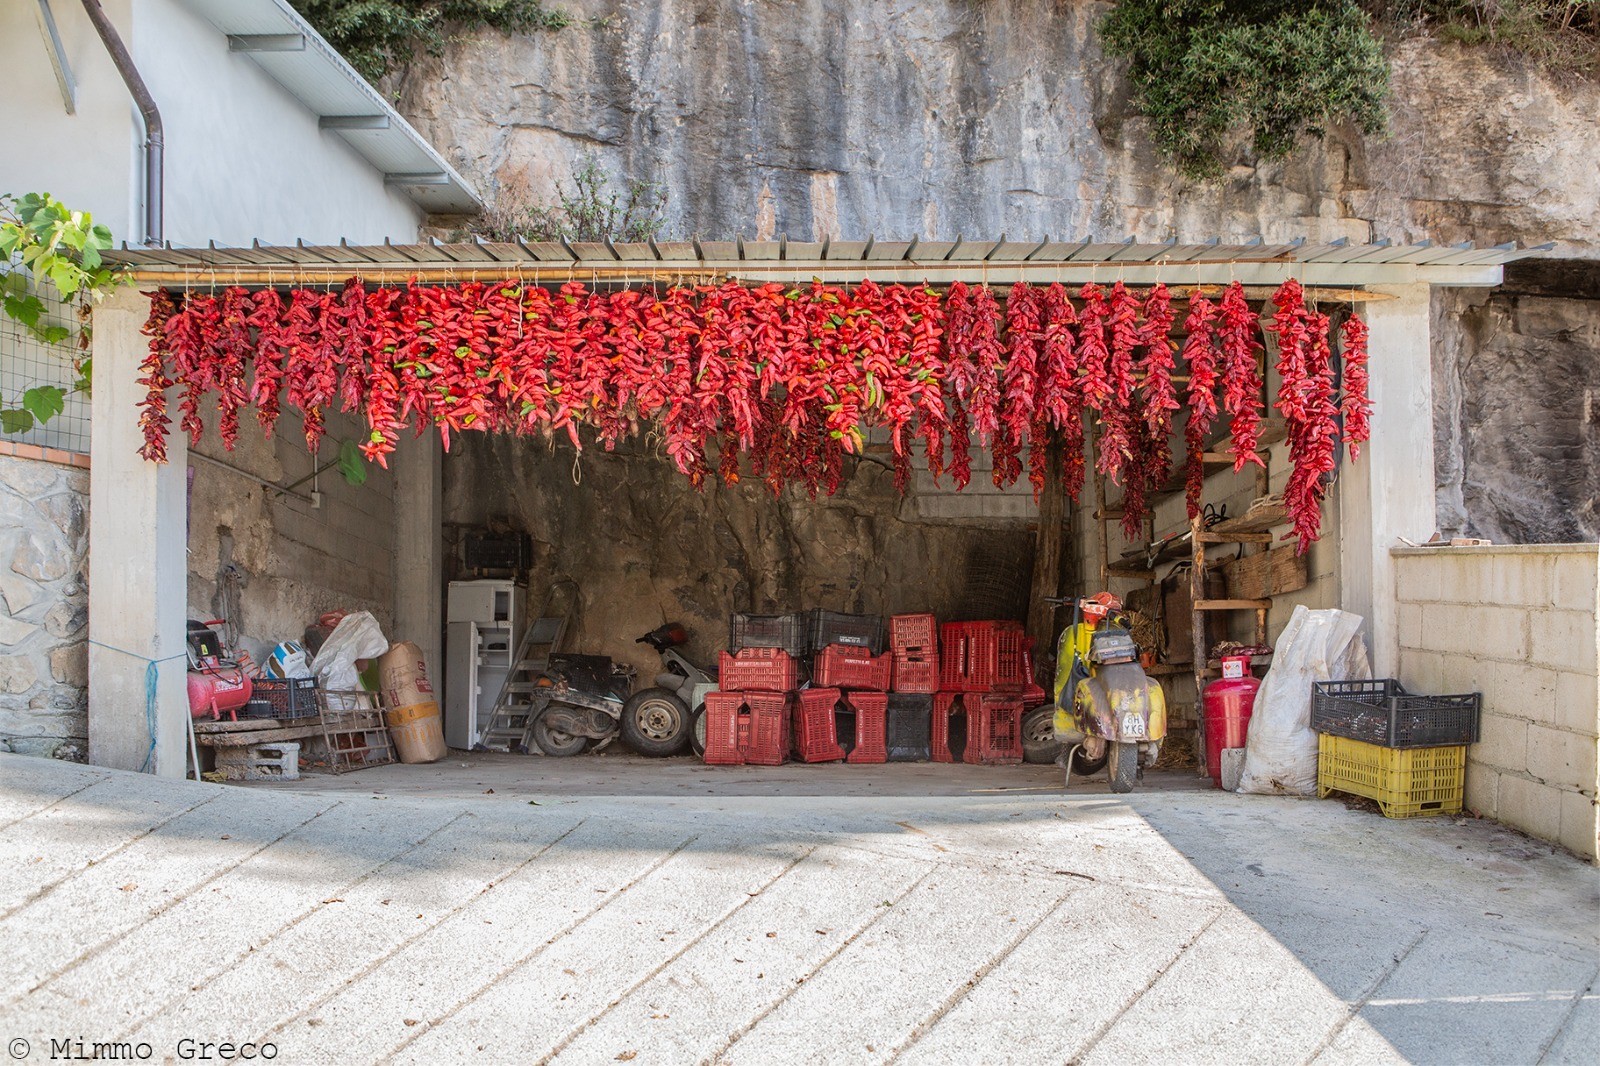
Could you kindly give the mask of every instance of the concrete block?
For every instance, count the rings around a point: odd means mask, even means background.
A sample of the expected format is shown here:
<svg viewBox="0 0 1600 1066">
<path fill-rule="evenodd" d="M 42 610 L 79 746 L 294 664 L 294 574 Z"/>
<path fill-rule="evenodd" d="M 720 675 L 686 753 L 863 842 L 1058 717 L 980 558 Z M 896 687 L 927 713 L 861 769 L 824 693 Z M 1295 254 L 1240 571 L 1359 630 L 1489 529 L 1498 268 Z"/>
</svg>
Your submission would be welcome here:
<svg viewBox="0 0 1600 1066">
<path fill-rule="evenodd" d="M 1528 735 L 1530 724 L 1524 720 L 1486 711 L 1481 717 L 1479 744 L 1469 746 L 1469 757 L 1487 765 L 1523 773 L 1528 769 L 1529 747 Z"/>
<path fill-rule="evenodd" d="M 1594 614 L 1567 610 L 1546 610 L 1530 615 L 1530 648 L 1528 656 L 1531 661 L 1563 670 L 1591 673 L 1597 671 L 1597 645 L 1600 641 Z"/>
<path fill-rule="evenodd" d="M 1400 655 L 1400 682 L 1410 691 L 1422 692 L 1441 691 L 1444 674 L 1444 656 L 1438 652 L 1402 648 Z"/>
<path fill-rule="evenodd" d="M 1560 799 L 1560 824 L 1558 841 L 1563 846 L 1592 862 L 1600 860 L 1600 845 L 1597 841 L 1597 836 L 1600 832 L 1600 811 L 1593 796 L 1575 792 L 1562 792 Z"/>
<path fill-rule="evenodd" d="M 1555 717 L 1553 723 L 1576 732 L 1593 736 L 1600 735 L 1600 676 L 1570 672 L 1561 672 L 1557 676 Z"/>
<path fill-rule="evenodd" d="M 1555 671 L 1523 663 L 1493 663 L 1491 687 L 1483 689 L 1485 706 L 1497 712 L 1551 725 L 1561 724 L 1558 688 L 1561 675 Z"/>
<path fill-rule="evenodd" d="M 1562 609 L 1595 612 L 1600 599 L 1600 556 L 1590 548 L 1583 551 L 1553 557 L 1553 606 Z"/>
<path fill-rule="evenodd" d="M 298 762 L 301 745 L 297 742 L 270 743 L 241 748 L 219 748 L 216 753 L 216 768 L 225 780 L 279 780 L 290 781 L 299 779 Z"/>
<path fill-rule="evenodd" d="M 1444 569 L 1443 562 L 1435 555 L 1403 555 L 1395 560 L 1395 579 L 1401 602 L 1419 603 L 1436 602 L 1442 598 Z"/>
<path fill-rule="evenodd" d="M 1451 694 L 1473 692 L 1483 693 L 1485 707 L 1504 713 L 1513 713 L 1502 706 L 1499 699 L 1498 672 L 1500 665 L 1493 661 L 1460 654 L 1447 654 L 1442 656 L 1441 676 L 1432 687 L 1412 690 L 1427 694 Z"/>
<path fill-rule="evenodd" d="M 1488 583 L 1481 590 L 1485 601 L 1493 604 L 1544 607 L 1551 602 L 1553 586 L 1554 557 L 1546 554 L 1509 553 L 1488 558 Z"/>
<path fill-rule="evenodd" d="M 1399 606 L 1399 636 L 1402 653 L 1409 648 L 1424 648 L 1423 631 L 1423 608 L 1420 604 L 1401 602 Z"/>
<path fill-rule="evenodd" d="M 1545 840 L 1555 840 L 1559 838 L 1561 803 L 1559 790 L 1538 783 L 1523 775 L 1507 773 L 1501 775 L 1498 789 L 1497 820 Z"/>
<path fill-rule="evenodd" d="M 1596 738 L 1531 724 L 1526 729 L 1527 771 L 1535 778 L 1565 790 L 1595 791 L 1597 779 L 1597 743 Z"/>
<path fill-rule="evenodd" d="M 1501 775 L 1498 769 L 1476 760 L 1472 754 L 1477 748 L 1470 748 L 1466 770 L 1464 800 L 1465 807 L 1485 817 L 1498 818 L 1498 788 Z"/>
<path fill-rule="evenodd" d="M 1488 556 L 1440 551 L 1439 555 L 1432 557 L 1439 565 L 1440 581 L 1439 599 L 1446 602 L 1472 604 L 1487 602 L 1486 590 L 1490 580 L 1491 560 Z"/>
<path fill-rule="evenodd" d="M 1422 644 L 1443 651 L 1516 661 L 1526 658 L 1527 652 L 1525 613 L 1519 609 L 1473 604 L 1429 604 L 1424 607 Z"/>
</svg>

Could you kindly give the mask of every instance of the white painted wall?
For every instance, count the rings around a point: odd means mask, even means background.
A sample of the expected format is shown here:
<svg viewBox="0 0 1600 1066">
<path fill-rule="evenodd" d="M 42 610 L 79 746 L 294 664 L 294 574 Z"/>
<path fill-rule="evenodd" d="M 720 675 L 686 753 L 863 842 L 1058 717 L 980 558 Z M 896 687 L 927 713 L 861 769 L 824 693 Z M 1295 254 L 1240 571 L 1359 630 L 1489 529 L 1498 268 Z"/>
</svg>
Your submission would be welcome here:
<svg viewBox="0 0 1600 1066">
<path fill-rule="evenodd" d="M 108 0 L 103 4 L 124 37 L 162 113 L 166 131 L 166 239 L 176 245 L 266 242 L 379 243 L 416 240 L 421 212 L 337 134 L 319 130 L 316 116 L 245 56 L 228 53 L 226 37 L 177 0 Z M 128 93 L 79 3 L 56 0 L 52 7 L 79 87 L 77 114 L 65 114 L 44 43 L 36 27 L 33 0 L 0 3 L 0 70 L 6 71 L 6 96 L 0 115 L 0 191 L 49 191 L 75 208 L 90 210 L 121 240 L 142 240 L 142 128 Z"/>
</svg>

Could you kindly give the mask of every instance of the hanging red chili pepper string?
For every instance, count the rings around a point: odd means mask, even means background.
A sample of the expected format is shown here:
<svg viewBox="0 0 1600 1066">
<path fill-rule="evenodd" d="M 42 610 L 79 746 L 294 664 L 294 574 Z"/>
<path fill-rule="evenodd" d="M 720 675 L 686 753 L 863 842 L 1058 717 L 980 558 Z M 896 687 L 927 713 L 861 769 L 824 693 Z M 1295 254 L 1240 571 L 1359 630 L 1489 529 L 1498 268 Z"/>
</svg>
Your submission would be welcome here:
<svg viewBox="0 0 1600 1066">
<path fill-rule="evenodd" d="M 1061 286 L 1012 285 L 1002 318 L 994 291 L 956 283 L 944 297 L 924 286 L 735 284 L 597 293 L 574 280 L 557 291 L 507 282 L 369 289 L 353 278 L 332 293 L 228 290 L 216 295 L 154 293 L 141 372 L 141 455 L 164 459 L 168 388 L 179 387 L 180 428 L 199 443 L 202 397 L 216 390 L 223 445 L 232 447 L 243 406 L 254 403 L 262 429 L 271 433 L 284 401 L 302 414 L 308 448 L 318 448 L 333 403 L 365 417 L 364 455 L 385 464 L 403 426 L 439 432 L 447 447 L 460 432 L 504 430 L 548 436 L 561 429 L 577 448 L 591 434 L 609 448 L 648 424 L 691 484 L 706 482 L 712 449 L 723 481 L 737 482 L 746 453 L 753 473 L 774 493 L 797 481 L 810 493 L 836 491 L 871 430 L 885 430 L 896 484 L 907 490 L 912 439 L 920 436 L 934 477 L 947 466 L 959 489 L 970 481 L 972 433 L 993 450 L 995 482 L 1008 486 L 1021 475 L 1023 447 L 1035 493 L 1044 487 L 1051 441 L 1062 446 L 1064 489 L 1076 499 L 1084 479 L 1084 409 L 1100 422 L 1099 470 L 1124 484 L 1123 525 L 1135 534 L 1171 464 L 1172 411 L 1178 410 L 1170 293 L 1158 284 L 1141 299 L 1123 284 L 1082 286 L 1080 311 Z M 1280 288 L 1272 328 L 1279 336 L 1280 409 L 1290 427 L 1292 520 L 1302 547 L 1316 534 L 1341 413 L 1352 454 L 1369 433 L 1365 326 L 1353 316 L 1343 324 L 1344 396 L 1335 397 L 1327 318 L 1306 312 L 1298 283 Z M 1260 461 L 1259 323 L 1237 283 L 1216 304 L 1192 295 L 1186 321 L 1188 499 L 1191 515 L 1198 507 L 1205 436 L 1222 411 L 1231 416 L 1236 468 Z"/>
<path fill-rule="evenodd" d="M 1189 378 L 1186 393 L 1188 412 L 1185 429 L 1186 457 L 1185 475 L 1187 515 L 1192 520 L 1200 515 L 1205 472 L 1203 457 L 1207 435 L 1218 412 L 1216 397 L 1218 358 L 1214 327 L 1218 309 L 1197 290 L 1191 294 L 1184 328 L 1186 336 L 1182 354 Z"/>
<path fill-rule="evenodd" d="M 1261 433 L 1262 391 L 1264 387 L 1256 357 L 1263 347 L 1256 339 L 1260 329 L 1259 319 L 1250 308 L 1241 284 L 1235 281 L 1227 288 L 1220 305 L 1220 321 L 1217 332 L 1222 354 L 1223 409 L 1231 416 L 1230 430 L 1234 455 L 1234 468 L 1237 473 L 1250 463 L 1265 467 L 1265 461 L 1257 454 Z"/>
<path fill-rule="evenodd" d="M 1368 360 L 1367 350 L 1368 330 L 1364 322 L 1353 312 L 1345 319 L 1342 329 L 1343 384 L 1344 394 L 1340 407 L 1344 425 L 1344 440 L 1348 444 L 1351 461 L 1358 460 L 1360 453 L 1360 445 L 1370 439 L 1370 410 Z"/>
</svg>

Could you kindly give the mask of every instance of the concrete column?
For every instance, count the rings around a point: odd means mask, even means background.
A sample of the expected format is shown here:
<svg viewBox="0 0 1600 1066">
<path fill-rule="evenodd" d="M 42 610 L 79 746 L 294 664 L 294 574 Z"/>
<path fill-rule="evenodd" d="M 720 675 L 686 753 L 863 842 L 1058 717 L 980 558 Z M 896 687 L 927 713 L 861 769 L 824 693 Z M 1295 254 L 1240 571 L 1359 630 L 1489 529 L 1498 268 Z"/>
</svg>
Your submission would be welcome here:
<svg viewBox="0 0 1600 1066">
<path fill-rule="evenodd" d="M 1341 602 L 1344 609 L 1364 616 L 1364 636 L 1372 655 L 1375 677 L 1396 677 L 1399 665 L 1398 609 L 1393 565 L 1389 553 L 1402 536 L 1420 544 L 1432 535 L 1437 525 L 1434 466 L 1430 316 L 1430 285 L 1419 283 L 1374 289 L 1396 298 L 1363 304 L 1363 315 L 1370 329 L 1370 395 L 1372 402 L 1371 438 L 1356 463 L 1344 463 L 1339 481 L 1339 532 L 1341 540 Z"/>
<path fill-rule="evenodd" d="M 441 690 L 444 663 L 442 655 L 443 611 L 442 484 L 442 449 L 438 435 L 430 432 L 417 439 L 403 435 L 390 464 L 394 472 L 395 555 L 394 596 L 395 632 L 389 635 L 392 641 L 410 640 L 421 646 L 436 693 Z"/>
<path fill-rule="evenodd" d="M 125 288 L 97 308 L 93 320 L 93 379 L 90 493 L 89 664 L 89 761 L 94 764 L 179 778 L 185 775 L 187 754 L 186 627 L 186 440 L 176 431 L 170 439 L 167 464 L 148 463 L 137 454 L 143 441 L 138 424 L 139 365 L 148 350 L 140 331 L 148 315 L 148 303 L 134 288 Z M 157 673 L 153 702 L 147 697 L 147 668 L 153 660 Z"/>
</svg>

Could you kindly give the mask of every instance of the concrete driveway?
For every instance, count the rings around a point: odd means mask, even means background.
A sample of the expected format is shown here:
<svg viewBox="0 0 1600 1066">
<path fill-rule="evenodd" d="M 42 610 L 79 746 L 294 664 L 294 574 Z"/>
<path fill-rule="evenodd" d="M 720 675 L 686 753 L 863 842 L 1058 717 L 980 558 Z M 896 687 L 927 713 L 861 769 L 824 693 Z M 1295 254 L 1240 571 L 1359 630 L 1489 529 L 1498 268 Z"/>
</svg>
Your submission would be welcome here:
<svg viewBox="0 0 1600 1066">
<path fill-rule="evenodd" d="M 1061 795 L 1052 770 L 909 766 L 712 770 L 685 761 L 474 759 L 251 788 L 198 785 L 0 754 L 0 1037 L 18 1060 L 48 1062 L 54 1041 L 123 1042 L 157 1060 L 197 1059 L 204 1042 L 274 1047 L 278 1062 L 1025 1062 L 1591 1062 L 1600 1040 L 1600 872 L 1548 846 L 1470 818 L 1390 821 L 1340 803 L 1239 797 L 1196 789 L 1188 775 L 1155 779 L 1132 797 L 1110 797 L 1100 783 Z"/>
</svg>

